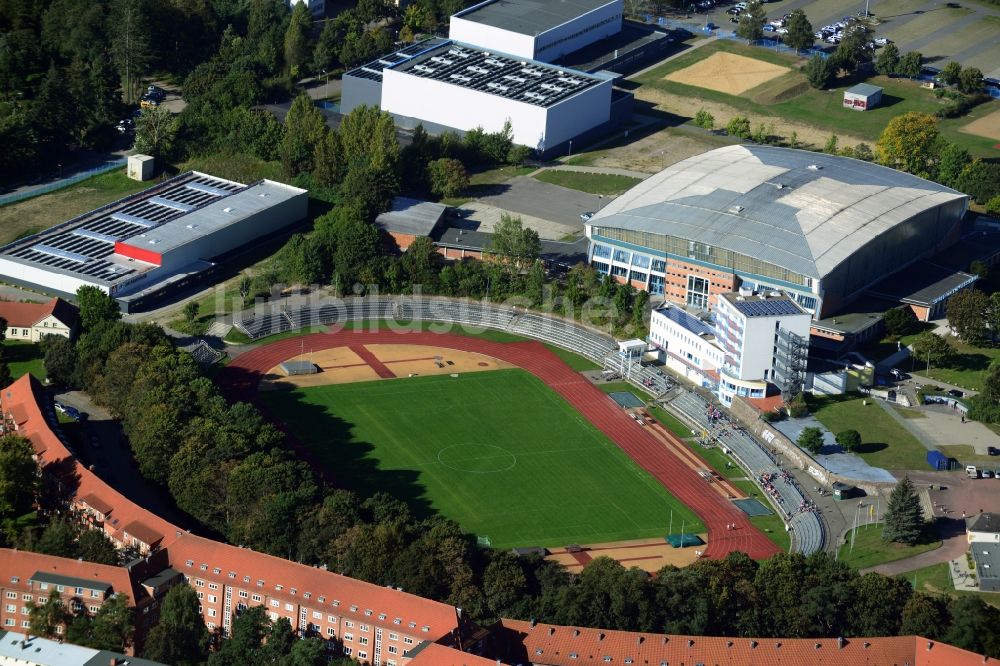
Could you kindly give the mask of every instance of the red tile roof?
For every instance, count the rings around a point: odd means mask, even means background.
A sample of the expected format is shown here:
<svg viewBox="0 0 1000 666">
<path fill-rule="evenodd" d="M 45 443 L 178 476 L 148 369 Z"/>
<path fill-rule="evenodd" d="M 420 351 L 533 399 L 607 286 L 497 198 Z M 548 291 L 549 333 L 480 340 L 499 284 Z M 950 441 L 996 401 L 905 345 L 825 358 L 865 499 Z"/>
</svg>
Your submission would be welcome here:
<svg viewBox="0 0 1000 666">
<path fill-rule="evenodd" d="M 111 513 L 113 509 L 113 507 L 95 494 L 94 493 L 90 493 L 83 496 L 79 497 L 78 501 L 83 504 L 102 514 L 107 515 Z"/>
<path fill-rule="evenodd" d="M 426 646 L 417 653 L 409 663 L 410 666 L 497 666 L 498 661 L 463 652 L 457 649 L 434 643 Z"/>
<path fill-rule="evenodd" d="M 839 666 L 896 666 L 922 664 L 926 666 L 961 666 L 983 663 L 983 656 L 913 636 L 838 639 L 733 638 L 652 634 L 559 626 L 504 619 L 501 623 L 503 642 L 516 648 L 508 657 L 514 662 L 527 660 L 535 664 L 549 666 L 604 666 L 611 664 L 659 665 L 664 663 L 760 666 L 834 665 Z M 927 644 L 933 645 L 930 650 L 923 649 Z"/>
<path fill-rule="evenodd" d="M 780 395 L 775 395 L 763 398 L 744 398 L 745 401 L 758 410 L 763 413 L 772 412 L 778 409 L 784 405 L 784 398 Z"/>
<path fill-rule="evenodd" d="M 19 302 L 0 300 L 0 317 L 6 321 L 9 327 L 30 328 L 49 315 L 53 315 L 68 327 L 72 328 L 77 318 L 77 311 L 75 307 L 59 298 L 54 298 L 46 303 Z"/>
<path fill-rule="evenodd" d="M 214 579 L 226 584 L 261 590 L 273 597 L 279 597 L 316 609 L 336 607 L 341 614 L 355 613 L 359 620 L 386 628 L 402 629 L 406 633 L 436 641 L 458 627 L 456 607 L 389 588 L 372 584 L 313 567 L 186 533 L 166 548 L 170 565 L 188 577 Z M 229 571 L 236 572 L 235 581 L 228 577 Z M 244 577 L 249 577 L 250 583 L 243 583 Z M 398 617 L 400 625 L 393 624 Z M 265 581 L 261 587 L 257 581 Z M 292 596 L 293 587 L 297 592 Z"/>
<path fill-rule="evenodd" d="M 149 546 L 155 546 L 162 540 L 164 536 L 140 521 L 134 520 L 123 527 L 121 531 Z"/>
<path fill-rule="evenodd" d="M 126 593 L 129 598 L 129 605 L 135 606 L 138 596 L 138 592 L 129 574 L 128 570 L 122 567 L 103 565 L 26 551 L 2 548 L 0 552 L 0 572 L 3 576 L 1 585 L 12 588 L 11 577 L 18 577 L 20 588 L 26 588 L 27 580 L 38 572 L 42 572 L 90 580 L 111 585 L 115 593 Z"/>
</svg>

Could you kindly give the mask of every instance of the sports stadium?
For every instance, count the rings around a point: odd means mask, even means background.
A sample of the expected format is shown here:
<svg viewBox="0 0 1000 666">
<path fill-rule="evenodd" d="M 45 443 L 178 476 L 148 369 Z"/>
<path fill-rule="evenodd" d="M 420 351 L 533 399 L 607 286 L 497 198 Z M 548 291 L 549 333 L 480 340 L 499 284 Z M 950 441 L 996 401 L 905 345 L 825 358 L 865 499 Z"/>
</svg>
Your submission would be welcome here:
<svg viewBox="0 0 1000 666">
<path fill-rule="evenodd" d="M 587 223 L 587 236 L 591 240 L 590 261 L 597 269 L 674 302 L 701 309 L 713 308 L 718 295 L 735 291 L 741 286 L 764 291 L 785 290 L 818 319 L 837 313 L 882 280 L 921 259 L 925 259 L 958 241 L 969 196 L 943 186 L 896 170 L 855 159 L 798 150 L 756 145 L 731 145 L 685 159 L 640 183 L 604 207 Z"/>
</svg>

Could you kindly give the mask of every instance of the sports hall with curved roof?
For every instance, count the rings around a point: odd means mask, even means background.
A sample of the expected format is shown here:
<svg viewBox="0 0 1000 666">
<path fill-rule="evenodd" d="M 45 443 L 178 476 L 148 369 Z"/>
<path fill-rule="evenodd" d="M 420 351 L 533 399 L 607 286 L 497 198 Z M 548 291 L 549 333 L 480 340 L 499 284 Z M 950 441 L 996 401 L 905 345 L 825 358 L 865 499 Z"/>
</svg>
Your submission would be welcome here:
<svg viewBox="0 0 1000 666">
<path fill-rule="evenodd" d="M 801 304 L 818 314 L 840 307 L 882 278 L 959 240 L 960 223 L 969 203 L 967 195 L 913 175 L 860 160 L 800 150 L 754 145 L 731 145 L 685 159 L 648 178 L 604 207 L 588 223 L 592 259 L 600 269 L 673 300 L 704 308 L 714 303 L 714 296 L 748 282 L 755 287 L 793 290 Z M 687 275 L 702 273 L 710 285 L 703 298 L 688 298 Z"/>
</svg>

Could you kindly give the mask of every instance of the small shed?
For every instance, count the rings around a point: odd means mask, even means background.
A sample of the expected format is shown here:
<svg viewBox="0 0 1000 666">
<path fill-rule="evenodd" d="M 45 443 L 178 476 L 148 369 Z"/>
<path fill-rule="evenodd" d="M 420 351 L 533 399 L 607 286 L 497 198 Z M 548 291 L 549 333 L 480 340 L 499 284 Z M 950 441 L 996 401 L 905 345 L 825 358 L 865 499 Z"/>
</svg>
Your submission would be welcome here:
<svg viewBox="0 0 1000 666">
<path fill-rule="evenodd" d="M 640 339 L 633 339 L 618 342 L 619 355 L 625 358 L 640 358 L 648 350 L 648 343 Z"/>
<path fill-rule="evenodd" d="M 860 83 L 844 91 L 843 106 L 855 110 L 864 111 L 875 107 L 879 105 L 881 101 L 883 89 L 880 87 L 864 83 Z"/>
<path fill-rule="evenodd" d="M 149 180 L 153 177 L 154 169 L 154 158 L 150 155 L 136 154 L 128 157 L 127 164 L 127 174 L 128 178 L 139 181 Z"/>
<path fill-rule="evenodd" d="M 392 239 L 394 245 L 401 251 L 406 251 L 416 238 L 422 236 L 429 236 L 441 223 L 447 207 L 441 204 L 404 197 L 395 197 L 390 210 L 380 214 L 375 221 L 375 226 L 382 232 Z"/>
<path fill-rule="evenodd" d="M 858 492 L 855 486 L 839 482 L 834 482 L 832 486 L 835 500 L 845 500 L 855 496 Z"/>
</svg>

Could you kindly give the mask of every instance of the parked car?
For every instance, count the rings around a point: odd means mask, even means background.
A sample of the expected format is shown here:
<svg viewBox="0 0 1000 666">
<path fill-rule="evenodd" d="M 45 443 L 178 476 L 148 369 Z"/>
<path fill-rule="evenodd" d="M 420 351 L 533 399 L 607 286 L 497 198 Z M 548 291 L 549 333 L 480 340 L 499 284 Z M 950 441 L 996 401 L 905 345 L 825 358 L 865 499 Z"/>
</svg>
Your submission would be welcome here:
<svg viewBox="0 0 1000 666">
<path fill-rule="evenodd" d="M 735 15 L 739 15 L 742 11 L 740 8 L 736 7 L 732 7 L 727 10 L 727 14 Z"/>
<path fill-rule="evenodd" d="M 1000 456 L 1000 448 L 998 448 L 993 446 L 989 446 L 988 445 L 987 450 L 988 455 L 993 456 Z"/>
<path fill-rule="evenodd" d="M 66 414 L 66 407 L 60 403 L 55 401 L 54 406 L 54 407 L 58 412 Z"/>
<path fill-rule="evenodd" d="M 991 470 L 983 469 L 981 472 L 982 478 L 993 478 L 994 474 Z"/>
<path fill-rule="evenodd" d="M 585 222 L 590 220 L 593 217 L 594 213 L 592 212 L 585 212 L 580 214 L 580 219 Z"/>
<path fill-rule="evenodd" d="M 948 396 L 949 395 L 956 398 L 961 398 L 965 395 L 963 391 L 956 389 L 951 389 L 947 391 Z"/>
<path fill-rule="evenodd" d="M 894 43 L 889 39 L 884 37 L 874 38 L 874 44 L 878 47 L 883 47 L 889 44 Z"/>
<path fill-rule="evenodd" d="M 73 419 L 79 420 L 81 417 L 80 411 L 73 407 L 69 406 L 64 406 L 62 412 L 67 416 Z"/>
</svg>

